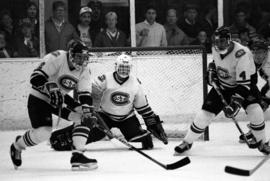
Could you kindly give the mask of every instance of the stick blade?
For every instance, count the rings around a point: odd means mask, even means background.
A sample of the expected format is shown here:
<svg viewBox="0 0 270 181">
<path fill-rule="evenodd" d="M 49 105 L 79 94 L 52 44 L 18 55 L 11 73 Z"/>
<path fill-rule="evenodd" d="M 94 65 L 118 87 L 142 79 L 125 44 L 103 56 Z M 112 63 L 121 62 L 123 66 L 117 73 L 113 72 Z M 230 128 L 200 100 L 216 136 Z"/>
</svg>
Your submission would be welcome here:
<svg viewBox="0 0 270 181">
<path fill-rule="evenodd" d="M 238 175 L 241 176 L 250 176 L 251 174 L 249 170 L 241 169 L 229 166 L 226 166 L 225 168 L 225 172 L 232 174 Z"/>
<path fill-rule="evenodd" d="M 189 158 L 190 157 L 186 157 L 174 163 L 166 165 L 166 169 L 168 170 L 172 170 L 177 169 L 186 165 L 190 163 L 191 162 Z"/>
</svg>

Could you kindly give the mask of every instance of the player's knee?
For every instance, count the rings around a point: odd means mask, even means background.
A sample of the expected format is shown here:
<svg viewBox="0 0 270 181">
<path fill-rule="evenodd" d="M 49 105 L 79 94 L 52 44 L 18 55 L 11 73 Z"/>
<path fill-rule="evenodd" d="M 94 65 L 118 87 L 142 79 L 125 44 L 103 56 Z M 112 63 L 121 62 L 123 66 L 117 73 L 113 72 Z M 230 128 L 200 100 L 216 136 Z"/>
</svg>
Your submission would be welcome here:
<svg viewBox="0 0 270 181">
<path fill-rule="evenodd" d="M 196 116 L 193 122 L 194 122 L 194 124 L 198 127 L 202 129 L 206 128 L 211 122 L 215 116 L 215 114 L 205 110 L 200 110 L 198 114 Z"/>
<path fill-rule="evenodd" d="M 52 131 L 52 127 L 39 127 L 41 128 L 34 129 L 32 132 L 33 135 L 35 140 L 36 140 L 37 144 L 38 143 L 45 141 L 49 139 Z"/>
<path fill-rule="evenodd" d="M 248 119 L 253 124 L 259 124 L 264 121 L 264 114 L 259 104 L 255 103 L 256 104 L 251 104 L 247 106 L 246 110 Z"/>
</svg>

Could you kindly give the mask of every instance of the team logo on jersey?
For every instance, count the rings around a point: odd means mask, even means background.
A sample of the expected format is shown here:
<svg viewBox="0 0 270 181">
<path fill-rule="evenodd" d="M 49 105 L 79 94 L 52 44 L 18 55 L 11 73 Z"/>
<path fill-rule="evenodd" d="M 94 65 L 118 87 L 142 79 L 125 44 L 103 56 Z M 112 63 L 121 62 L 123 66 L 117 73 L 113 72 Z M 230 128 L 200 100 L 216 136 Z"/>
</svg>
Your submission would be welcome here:
<svg viewBox="0 0 270 181">
<path fill-rule="evenodd" d="M 231 78 L 230 74 L 229 74 L 228 70 L 218 66 L 217 68 L 217 72 L 218 76 L 219 77 L 223 79 L 227 79 Z"/>
<path fill-rule="evenodd" d="M 61 86 L 65 89 L 67 90 L 71 90 L 75 89 L 75 88 L 77 84 L 78 80 L 71 76 L 67 75 L 64 75 L 59 78 L 59 82 L 60 86 Z"/>
<path fill-rule="evenodd" d="M 129 94 L 122 92 L 114 92 L 113 94 L 112 92 L 111 99 L 111 100 L 114 104 L 122 106 L 128 104 L 130 102 L 129 98 L 130 98 Z"/>
</svg>

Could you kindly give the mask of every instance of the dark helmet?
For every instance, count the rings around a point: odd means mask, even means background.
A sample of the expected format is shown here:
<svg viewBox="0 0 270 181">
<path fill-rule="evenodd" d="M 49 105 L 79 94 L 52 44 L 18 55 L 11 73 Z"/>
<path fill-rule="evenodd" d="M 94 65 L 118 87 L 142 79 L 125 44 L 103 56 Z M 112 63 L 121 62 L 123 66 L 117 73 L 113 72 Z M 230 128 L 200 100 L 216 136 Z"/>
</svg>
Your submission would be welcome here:
<svg viewBox="0 0 270 181">
<path fill-rule="evenodd" d="M 231 34 L 229 28 L 225 26 L 223 26 L 215 30 L 214 34 L 213 35 L 213 40 L 214 46 L 217 51 L 222 54 L 225 54 L 227 51 L 230 45 L 231 39 Z"/>
<path fill-rule="evenodd" d="M 78 66 L 82 66 L 86 61 L 88 61 L 89 56 L 88 53 L 88 48 L 84 45 L 85 44 L 79 41 L 73 41 L 69 46 L 69 51 L 70 59 L 73 64 Z"/>
<path fill-rule="evenodd" d="M 251 50 L 255 51 L 258 50 L 262 49 L 263 50 L 268 50 L 268 46 L 269 46 L 267 42 L 264 40 L 260 40 L 253 42 L 251 45 Z"/>
<path fill-rule="evenodd" d="M 251 45 L 251 49 L 253 53 L 254 57 L 255 65 L 256 63 L 257 67 L 259 67 L 264 64 L 264 63 L 267 59 L 268 53 L 268 43 L 264 40 L 260 40 L 253 42 Z"/>
</svg>

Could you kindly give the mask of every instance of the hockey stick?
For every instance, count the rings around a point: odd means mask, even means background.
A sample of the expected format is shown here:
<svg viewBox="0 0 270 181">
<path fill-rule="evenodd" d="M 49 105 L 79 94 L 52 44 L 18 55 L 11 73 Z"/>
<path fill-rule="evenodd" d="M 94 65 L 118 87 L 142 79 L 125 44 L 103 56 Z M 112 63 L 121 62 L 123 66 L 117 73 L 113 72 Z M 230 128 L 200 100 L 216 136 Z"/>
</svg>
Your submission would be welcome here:
<svg viewBox="0 0 270 181">
<path fill-rule="evenodd" d="M 62 105 L 63 104 L 59 105 L 58 112 L 58 116 L 56 124 L 56 128 L 58 128 L 59 125 L 61 120 L 62 109 Z"/>
<path fill-rule="evenodd" d="M 96 125 L 96 127 L 102 131 L 111 139 L 115 139 L 119 141 L 131 149 L 135 151 L 152 161 L 157 164 L 163 168 L 167 170 L 172 170 L 177 169 L 186 165 L 190 163 L 190 161 L 189 157 L 186 157 L 178 161 L 171 164 L 164 164 L 151 157 L 145 153 L 135 147 L 127 142 L 126 140 L 118 137 L 114 135 L 113 134 L 109 129 L 108 127 L 101 116 L 100 117 L 99 113 L 97 113 L 95 114 L 98 119 L 98 120 L 101 124 L 100 126 L 97 122 Z"/>
<path fill-rule="evenodd" d="M 253 147 L 249 142 L 246 136 L 239 125 L 235 118 L 236 117 L 233 117 L 231 118 L 239 131 L 241 135 L 243 135 L 244 140 L 246 144 L 247 144 L 249 148 L 253 148 Z M 212 82 L 212 85 L 213 87 L 216 91 L 219 96 L 220 96 L 221 100 L 225 107 L 229 106 L 228 105 L 228 104 L 223 95 L 221 92 L 220 87 L 214 82 Z"/>
<path fill-rule="evenodd" d="M 265 157 L 253 168 L 251 169 L 244 169 L 228 166 L 225 167 L 225 172 L 232 174 L 238 175 L 241 176 L 250 176 L 259 168 L 270 158 L 270 155 L 269 155 Z"/>
</svg>

